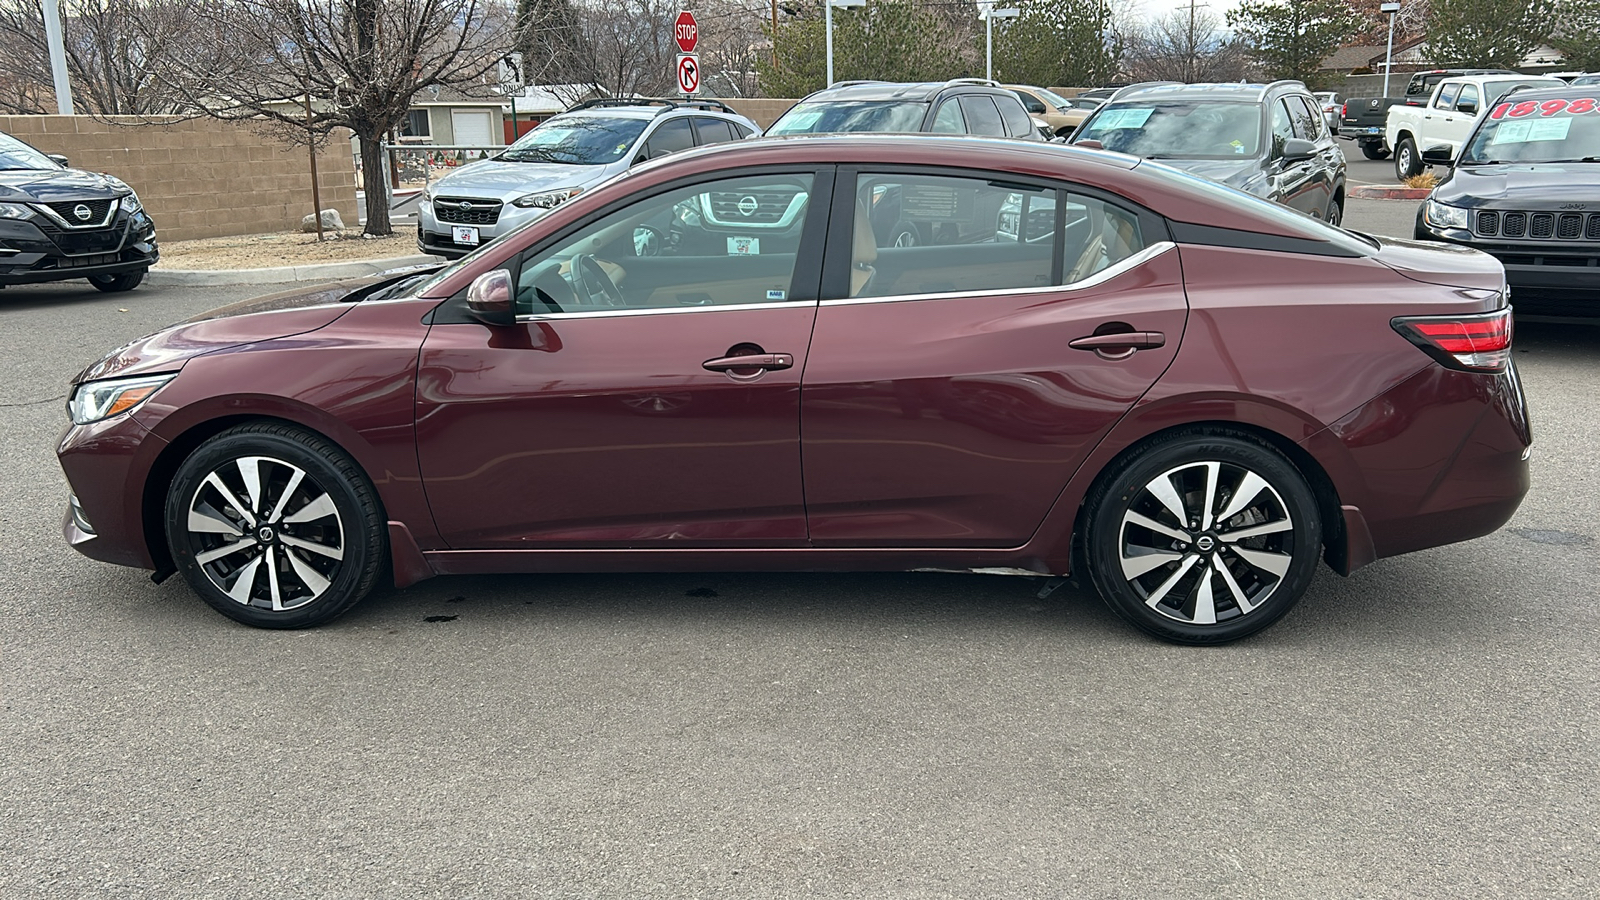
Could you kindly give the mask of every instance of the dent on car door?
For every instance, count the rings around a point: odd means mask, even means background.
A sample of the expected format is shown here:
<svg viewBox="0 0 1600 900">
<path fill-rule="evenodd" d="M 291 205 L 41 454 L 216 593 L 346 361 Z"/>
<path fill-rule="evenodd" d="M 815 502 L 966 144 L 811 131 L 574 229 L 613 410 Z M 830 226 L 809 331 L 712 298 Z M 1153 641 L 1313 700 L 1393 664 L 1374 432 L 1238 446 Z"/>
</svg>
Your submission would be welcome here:
<svg viewBox="0 0 1600 900">
<path fill-rule="evenodd" d="M 1178 262 L 1159 219 L 1090 191 L 1007 181 L 976 173 L 872 173 L 841 177 L 833 221 L 854 224 L 830 234 L 824 293 L 807 366 L 802 403 L 802 452 L 810 533 L 814 546 L 1015 546 L 1029 539 L 1084 456 L 1168 367 L 1182 334 L 1187 311 Z M 928 240 L 909 247 L 886 241 L 872 230 L 873 206 L 891 199 Z"/>
<path fill-rule="evenodd" d="M 806 537 L 799 457 L 799 383 L 812 331 L 830 172 L 822 168 L 707 180 L 650 195 L 531 248 L 512 265 L 519 321 L 512 327 L 490 327 L 459 317 L 436 320 L 422 348 L 417 393 L 417 445 L 425 487 L 440 533 L 452 548 L 522 549 L 560 546 L 803 546 Z"/>
</svg>

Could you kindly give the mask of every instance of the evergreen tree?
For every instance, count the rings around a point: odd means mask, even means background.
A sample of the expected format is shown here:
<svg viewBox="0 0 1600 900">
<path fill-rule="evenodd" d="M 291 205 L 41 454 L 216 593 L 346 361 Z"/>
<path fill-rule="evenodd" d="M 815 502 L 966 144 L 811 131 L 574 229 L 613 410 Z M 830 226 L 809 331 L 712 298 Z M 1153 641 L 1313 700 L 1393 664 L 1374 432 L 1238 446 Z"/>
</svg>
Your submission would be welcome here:
<svg viewBox="0 0 1600 900">
<path fill-rule="evenodd" d="M 1600 72 L 1600 3 L 1595 0 L 1559 0 L 1555 13 L 1555 28 L 1550 42 L 1566 55 L 1566 68 Z"/>
<path fill-rule="evenodd" d="M 1019 5 L 1021 15 L 1015 18 L 995 20 L 993 53 L 995 78 L 1003 83 L 1019 83 L 1043 86 L 1094 86 L 1112 80 L 1117 71 L 1121 47 L 1112 32 L 1110 6 L 1102 0 L 1034 0 Z M 983 39 L 980 33 L 980 51 Z"/>
<path fill-rule="evenodd" d="M 1245 0 L 1237 8 L 1226 13 L 1227 22 L 1251 50 L 1267 76 L 1276 79 L 1287 78 L 1310 82 L 1318 76 L 1321 61 L 1360 32 L 1365 24 L 1344 0 Z"/>
<path fill-rule="evenodd" d="M 1434 63 L 1441 66 L 1487 67 L 1510 68 L 1536 47 L 1551 37 L 1554 0 L 1431 0 L 1428 21 L 1428 54 Z M 1592 5 L 1595 0 L 1587 0 L 1576 5 Z"/>
<path fill-rule="evenodd" d="M 890 81 L 931 81 L 975 74 L 961 61 L 960 46 L 937 13 L 912 0 L 873 0 L 864 7 L 833 10 L 834 75 L 836 80 L 871 79 Z M 777 35 L 777 67 L 764 57 L 757 62 L 762 93 L 774 97 L 802 97 L 825 86 L 826 74 L 824 19 L 821 1 L 794 9 L 786 22 L 780 22 Z"/>
</svg>

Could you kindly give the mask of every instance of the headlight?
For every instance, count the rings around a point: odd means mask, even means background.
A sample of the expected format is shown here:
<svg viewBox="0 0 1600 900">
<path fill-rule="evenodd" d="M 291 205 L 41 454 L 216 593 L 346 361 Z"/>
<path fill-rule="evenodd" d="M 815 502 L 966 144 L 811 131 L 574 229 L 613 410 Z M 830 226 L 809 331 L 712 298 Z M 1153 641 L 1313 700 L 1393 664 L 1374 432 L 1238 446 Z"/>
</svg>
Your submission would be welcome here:
<svg viewBox="0 0 1600 900">
<path fill-rule="evenodd" d="M 522 196 L 512 201 L 512 205 L 521 208 L 533 208 L 550 209 L 571 198 L 581 193 L 584 189 L 580 187 L 572 187 L 545 191 Z"/>
<path fill-rule="evenodd" d="M 140 212 L 142 209 L 142 204 L 136 194 L 131 192 L 121 199 L 121 208 L 131 214 Z"/>
<path fill-rule="evenodd" d="M 0 203 L 0 219 L 26 220 L 33 217 L 34 213 L 32 209 L 25 205 L 17 203 Z"/>
<path fill-rule="evenodd" d="M 84 425 L 130 411 L 137 407 L 175 377 L 176 373 L 90 382 L 78 385 L 68 403 L 69 416 L 75 425 Z"/>
<path fill-rule="evenodd" d="M 1450 228 L 1465 229 L 1469 227 L 1469 210 L 1448 205 L 1430 199 L 1425 203 L 1424 212 L 1425 221 L 1430 225 L 1439 228 Z"/>
</svg>

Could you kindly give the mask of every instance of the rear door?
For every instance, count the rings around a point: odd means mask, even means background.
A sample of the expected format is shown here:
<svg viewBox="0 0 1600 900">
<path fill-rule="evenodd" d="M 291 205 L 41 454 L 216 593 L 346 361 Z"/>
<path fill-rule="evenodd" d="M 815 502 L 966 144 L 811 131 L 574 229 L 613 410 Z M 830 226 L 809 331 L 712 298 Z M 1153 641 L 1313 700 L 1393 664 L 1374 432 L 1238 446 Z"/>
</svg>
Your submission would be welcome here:
<svg viewBox="0 0 1600 900">
<path fill-rule="evenodd" d="M 1106 432 L 1165 370 L 1175 353 L 1188 314 L 1177 258 L 1160 219 L 1090 188 L 1005 178 L 970 170 L 870 169 L 841 173 L 830 232 L 823 293 L 806 370 L 802 403 L 802 459 L 810 535 L 815 547 L 1016 546 L 1032 536 L 1070 476 Z M 899 224 L 908 222 L 923 240 L 896 246 Z"/>
</svg>

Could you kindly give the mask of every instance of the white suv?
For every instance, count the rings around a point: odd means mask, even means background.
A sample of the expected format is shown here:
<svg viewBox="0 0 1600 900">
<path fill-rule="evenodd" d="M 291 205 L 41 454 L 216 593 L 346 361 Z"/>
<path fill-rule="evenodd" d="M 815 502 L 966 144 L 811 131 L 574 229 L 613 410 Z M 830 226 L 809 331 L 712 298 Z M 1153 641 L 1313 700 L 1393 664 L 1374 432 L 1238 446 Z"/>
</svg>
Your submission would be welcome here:
<svg viewBox="0 0 1600 900">
<path fill-rule="evenodd" d="M 741 139 L 760 132 L 756 124 L 719 101 L 616 98 L 586 102 L 548 120 L 491 158 L 470 164 L 430 185 L 419 207 L 418 246 L 424 253 L 456 259 L 542 215 L 560 203 L 624 171 L 636 163 L 690 147 Z"/>
</svg>

